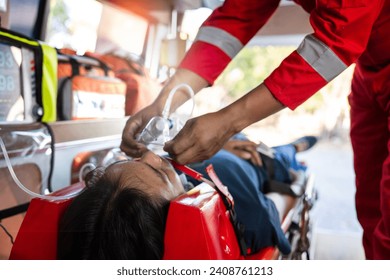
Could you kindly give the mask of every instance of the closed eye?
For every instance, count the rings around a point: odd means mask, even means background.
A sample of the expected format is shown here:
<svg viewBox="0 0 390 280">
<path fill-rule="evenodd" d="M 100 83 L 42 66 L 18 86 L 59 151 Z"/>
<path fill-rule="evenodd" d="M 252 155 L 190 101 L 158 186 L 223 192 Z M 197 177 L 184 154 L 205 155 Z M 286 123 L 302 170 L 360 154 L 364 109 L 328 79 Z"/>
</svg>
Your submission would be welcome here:
<svg viewBox="0 0 390 280">
<path fill-rule="evenodd" d="M 157 169 L 155 168 L 151 165 L 145 162 L 144 161 L 145 165 L 146 165 L 151 169 L 152 169 L 155 174 L 160 178 L 161 178 L 161 180 L 165 182 L 166 180 L 165 176 L 167 176 L 167 174 L 163 173 Z"/>
</svg>

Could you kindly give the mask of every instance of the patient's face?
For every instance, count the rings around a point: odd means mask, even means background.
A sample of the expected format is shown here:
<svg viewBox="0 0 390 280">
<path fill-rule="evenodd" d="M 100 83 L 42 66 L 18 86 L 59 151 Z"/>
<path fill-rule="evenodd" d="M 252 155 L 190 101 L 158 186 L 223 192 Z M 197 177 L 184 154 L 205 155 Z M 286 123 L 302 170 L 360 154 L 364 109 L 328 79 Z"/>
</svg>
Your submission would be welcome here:
<svg viewBox="0 0 390 280">
<path fill-rule="evenodd" d="M 163 197 L 168 200 L 171 200 L 184 192 L 184 189 L 179 177 L 170 163 L 165 159 L 158 156 L 152 152 L 148 152 L 143 155 L 143 157 L 137 160 L 126 161 L 111 165 L 106 170 L 106 174 L 114 178 L 119 180 L 120 185 L 123 187 L 128 187 L 137 188 L 146 193 L 153 196 Z"/>
</svg>

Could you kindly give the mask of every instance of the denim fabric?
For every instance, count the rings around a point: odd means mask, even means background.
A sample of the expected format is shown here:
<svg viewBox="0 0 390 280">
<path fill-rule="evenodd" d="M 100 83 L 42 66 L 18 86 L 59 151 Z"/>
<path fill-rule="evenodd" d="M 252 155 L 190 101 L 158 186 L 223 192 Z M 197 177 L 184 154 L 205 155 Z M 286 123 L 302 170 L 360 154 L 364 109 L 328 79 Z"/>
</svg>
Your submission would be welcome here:
<svg viewBox="0 0 390 280">
<path fill-rule="evenodd" d="M 208 178 L 205 169 L 209 164 L 212 164 L 216 173 L 220 179 L 228 188 L 235 201 L 235 208 L 239 222 L 245 226 L 245 230 L 244 235 L 248 248 L 255 252 L 265 247 L 276 245 L 282 253 L 286 254 L 290 252 L 290 245 L 285 237 L 280 225 L 278 212 L 273 202 L 263 194 L 263 186 L 267 176 L 264 170 L 253 165 L 249 162 L 240 158 L 229 152 L 222 150 L 210 159 L 199 163 L 190 165 L 190 167 L 201 173 Z M 191 178 L 187 179 L 193 183 L 198 184 Z"/>
<path fill-rule="evenodd" d="M 291 177 L 289 171 L 291 169 L 297 171 L 303 170 L 304 172 L 307 168 L 307 167 L 299 163 L 296 158 L 296 150 L 294 146 L 290 144 L 286 144 L 288 145 L 284 145 L 273 147 L 275 159 L 274 162 L 274 170 L 275 174 L 274 180 L 287 183 L 291 183 Z"/>
</svg>

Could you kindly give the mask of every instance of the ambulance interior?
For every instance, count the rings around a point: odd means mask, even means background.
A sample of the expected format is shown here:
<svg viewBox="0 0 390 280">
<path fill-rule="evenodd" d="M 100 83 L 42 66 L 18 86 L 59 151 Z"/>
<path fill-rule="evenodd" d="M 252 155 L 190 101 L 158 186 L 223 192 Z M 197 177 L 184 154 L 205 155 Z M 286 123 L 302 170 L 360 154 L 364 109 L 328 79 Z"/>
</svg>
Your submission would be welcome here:
<svg viewBox="0 0 390 280">
<path fill-rule="evenodd" d="M 11 164 L 19 181 L 32 192 L 45 195 L 62 190 L 72 185 L 78 188 L 83 176 L 95 166 L 115 160 L 118 155 L 122 131 L 127 118 L 151 102 L 156 97 L 163 82 L 170 77 L 193 40 L 201 23 L 224 0 L 160 0 L 150 1 L 128 0 L 0 0 L 1 27 L 44 42 L 58 50 L 58 83 L 64 90 L 75 85 L 67 83 L 67 77 L 75 64 L 79 65 L 78 74 L 105 75 L 105 86 L 115 89 L 115 95 L 111 95 L 110 102 L 103 100 L 95 111 L 82 106 L 78 111 L 69 111 L 69 98 L 58 99 L 56 118 L 46 122 L 42 120 L 42 113 L 36 105 L 33 86 L 26 92 L 25 85 L 16 95 L 10 79 L 14 79 L 16 83 L 30 74 L 27 70 L 10 70 L 3 75 L 0 84 L 1 96 L 0 135 L 5 147 L 0 153 L 0 259 L 9 259 L 13 245 L 33 196 L 21 190 L 7 166 Z M 320 134 L 325 140 L 319 143 L 317 148 L 303 154 L 301 160 L 307 162 L 310 172 L 315 175 L 315 183 L 312 177 L 306 181 L 307 189 L 317 188 L 308 199 L 317 200 L 310 212 L 310 249 L 307 249 L 311 259 L 364 259 L 361 243 L 361 229 L 357 222 L 353 203 L 354 187 L 352 165 L 352 154 L 346 133 L 348 129 L 345 108 L 339 108 L 336 117 L 330 110 L 335 108 L 330 105 L 315 115 L 309 107 L 304 109 L 312 115 L 312 121 L 307 121 L 307 115 L 299 113 L 290 129 L 284 121 L 290 117 L 290 113 L 282 113 L 261 124 L 248 128 L 245 133 L 270 145 L 282 144 L 286 138 L 291 140 L 307 132 Z M 297 47 L 304 36 L 311 32 L 307 14 L 292 2 L 282 0 L 275 14 L 262 30 L 250 42 L 245 48 L 267 48 L 277 52 L 279 47 Z M 198 94 L 200 99 L 213 94 L 209 107 L 202 101 L 196 102 L 194 115 L 203 113 L 207 110 L 215 110 L 229 99 L 224 97 L 229 88 L 222 90 L 223 78 L 218 85 Z M 115 56 L 125 57 L 131 70 L 131 86 L 123 80 L 129 78 L 102 67 L 101 60 L 107 65 L 116 63 Z M 340 81 L 329 90 L 334 92 L 330 97 L 322 97 L 321 102 L 330 104 L 346 94 Z M 2 39 L 0 43 L 0 66 L 5 72 L 4 59 L 10 45 Z M 281 258 L 271 250 L 263 253 L 262 258 Z M 84 100 L 87 105 L 92 102 L 91 97 Z"/>
</svg>

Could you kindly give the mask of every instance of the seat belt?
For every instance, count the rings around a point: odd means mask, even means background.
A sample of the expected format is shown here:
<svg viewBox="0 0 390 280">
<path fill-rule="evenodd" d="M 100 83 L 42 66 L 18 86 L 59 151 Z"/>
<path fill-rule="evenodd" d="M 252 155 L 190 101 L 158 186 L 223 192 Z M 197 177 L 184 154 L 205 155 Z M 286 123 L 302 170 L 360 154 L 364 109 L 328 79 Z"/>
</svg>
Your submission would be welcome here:
<svg viewBox="0 0 390 280">
<path fill-rule="evenodd" d="M 4 219 L 26 212 L 29 206 L 30 202 L 29 202 L 9 208 L 2 210 L 0 210 L 0 222 L 3 218 Z"/>
<path fill-rule="evenodd" d="M 289 195 L 295 197 L 300 197 L 303 193 L 302 188 L 297 188 L 295 191 L 292 187 L 293 183 L 291 183 L 291 184 L 278 181 L 274 179 L 275 177 L 274 159 L 260 152 L 260 155 L 268 175 L 268 179 L 264 184 L 264 193 L 276 192 L 277 193 Z"/>
</svg>

